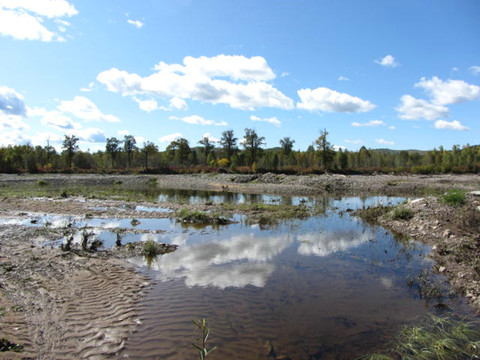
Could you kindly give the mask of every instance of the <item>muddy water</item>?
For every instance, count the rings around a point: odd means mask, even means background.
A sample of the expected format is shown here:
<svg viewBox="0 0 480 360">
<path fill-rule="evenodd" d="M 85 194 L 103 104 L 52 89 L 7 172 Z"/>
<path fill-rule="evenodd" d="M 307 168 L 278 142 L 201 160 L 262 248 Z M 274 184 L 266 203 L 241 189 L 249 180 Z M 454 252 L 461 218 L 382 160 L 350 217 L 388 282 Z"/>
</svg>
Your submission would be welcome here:
<svg viewBox="0 0 480 360">
<path fill-rule="evenodd" d="M 419 244 L 398 240 L 384 230 L 372 228 L 344 211 L 361 205 L 366 202 L 390 201 L 385 199 L 350 199 L 327 201 L 325 214 L 302 221 L 297 220 L 266 230 L 253 226 L 237 224 L 217 229 L 189 230 L 167 232 L 158 236 L 180 245 L 176 252 L 159 257 L 147 269 L 142 259 L 133 259 L 156 281 L 143 301 L 141 309 L 141 326 L 127 341 L 125 349 L 120 355 L 134 359 L 192 359 L 197 357 L 191 344 L 200 335 L 194 331 L 192 319 L 207 318 L 212 330 L 207 347 L 218 347 L 208 358 L 212 360 L 219 359 L 350 359 L 382 347 L 397 332 L 401 325 L 414 321 L 419 315 L 437 311 L 435 306 L 440 301 L 459 312 L 467 311 L 461 299 L 452 299 L 447 296 L 448 288 L 442 288 L 441 297 L 434 299 L 425 299 L 418 296 L 418 288 L 409 281 L 431 267 L 430 261 L 426 259 L 429 249 Z"/>
</svg>

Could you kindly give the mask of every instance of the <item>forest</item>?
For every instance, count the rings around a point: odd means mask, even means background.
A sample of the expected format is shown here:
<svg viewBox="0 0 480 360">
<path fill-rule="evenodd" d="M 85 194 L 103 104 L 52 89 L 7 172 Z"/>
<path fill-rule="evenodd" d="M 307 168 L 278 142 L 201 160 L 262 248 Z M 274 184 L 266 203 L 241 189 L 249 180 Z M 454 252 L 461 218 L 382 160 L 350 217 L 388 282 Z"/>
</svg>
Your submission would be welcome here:
<svg viewBox="0 0 480 360">
<path fill-rule="evenodd" d="M 480 169 L 480 145 L 454 145 L 449 151 L 441 146 L 428 151 L 410 150 L 368 149 L 362 146 L 358 151 L 350 151 L 339 148 L 335 149 L 328 139 L 329 134 L 325 128 L 306 150 L 294 150 L 295 140 L 288 137 L 281 139 L 278 147 L 264 149 L 265 139 L 253 129 L 246 128 L 242 137 L 238 139 L 232 130 L 223 131 L 220 141 L 214 142 L 205 136 L 193 145 L 185 138 L 176 138 L 162 151 L 153 143 L 149 141 L 138 145 L 133 135 L 125 135 L 122 140 L 115 137 L 107 138 L 105 150 L 93 152 L 80 150 L 77 137 L 73 135 L 65 135 L 60 152 L 49 144 L 45 146 L 19 145 L 0 147 L 0 173 L 72 173 L 76 172 L 109 173 L 141 173 L 164 174 L 209 172 L 260 173 L 269 172 L 291 174 L 306 174 L 327 172 L 349 174 L 396 173 L 430 174 L 441 173 L 478 173 Z"/>
</svg>

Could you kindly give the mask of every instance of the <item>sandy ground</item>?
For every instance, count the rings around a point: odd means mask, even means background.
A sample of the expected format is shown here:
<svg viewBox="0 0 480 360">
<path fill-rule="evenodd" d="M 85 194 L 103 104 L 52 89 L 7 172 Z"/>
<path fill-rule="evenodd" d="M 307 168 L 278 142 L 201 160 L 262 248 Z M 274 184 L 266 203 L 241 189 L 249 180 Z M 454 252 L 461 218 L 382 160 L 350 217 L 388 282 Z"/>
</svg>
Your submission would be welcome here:
<svg viewBox="0 0 480 360">
<path fill-rule="evenodd" d="M 125 260 L 126 254 L 119 251 L 110 251 L 93 253 L 67 252 L 43 246 L 47 242 L 61 237 L 61 230 L 4 225 L 0 229 L 0 337 L 24 346 L 23 353 L 0 352 L 0 359 L 99 359 L 114 358 L 131 332 L 135 330 L 138 319 L 137 306 L 143 292 L 147 291 L 149 280 L 135 269 Z M 28 218 L 33 214 L 51 214 L 85 216 L 108 218 L 157 218 L 171 216 L 163 212 L 135 211 L 135 205 L 141 204 L 114 200 L 86 199 L 82 197 L 32 199 L 1 194 L 2 187 L 33 186 L 40 180 L 59 187 L 75 185 L 108 185 L 121 182 L 122 186 L 144 184 L 155 178 L 157 188 L 209 190 L 287 195 L 367 195 L 371 194 L 406 195 L 457 188 L 468 190 L 480 190 L 480 179 L 479 175 L 403 176 L 386 175 L 368 176 L 314 175 L 310 176 L 289 176 L 269 174 L 259 175 L 203 174 L 199 175 L 23 175 L 0 175 L 0 217 Z M 425 217 L 425 223 L 411 222 L 424 228 L 408 227 L 400 223 L 391 229 L 402 229 L 412 236 L 419 232 L 436 236 L 450 230 L 449 239 L 453 240 L 459 227 L 445 228 L 445 219 L 431 217 Z M 420 217 L 429 209 L 437 209 L 440 205 L 430 201 L 414 203 L 416 216 Z M 479 283 L 472 283 L 463 289 L 474 302 L 478 300 Z M 156 207 L 167 207 L 174 210 L 186 206 L 175 204 L 142 203 L 141 205 Z M 208 211 L 214 205 L 191 205 L 190 207 Z M 455 269 L 442 265 L 441 272 L 454 273 Z M 424 235 L 415 238 L 430 242 Z M 471 235 L 464 234 L 464 239 L 471 240 Z M 477 286 L 477 292 L 472 293 L 472 286 Z"/>
</svg>

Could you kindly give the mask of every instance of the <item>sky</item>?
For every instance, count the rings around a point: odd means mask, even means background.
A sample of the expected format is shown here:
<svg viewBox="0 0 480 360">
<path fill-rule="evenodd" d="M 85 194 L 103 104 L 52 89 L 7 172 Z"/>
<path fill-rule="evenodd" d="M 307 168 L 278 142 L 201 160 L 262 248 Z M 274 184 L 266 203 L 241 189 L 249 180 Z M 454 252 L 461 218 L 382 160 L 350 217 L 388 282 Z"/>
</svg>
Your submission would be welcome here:
<svg viewBox="0 0 480 360">
<path fill-rule="evenodd" d="M 428 150 L 441 145 L 449 150 L 453 145 L 480 144 L 480 4 L 478 0 L 436 1 L 332 0 L 101 0 L 0 0 L 0 145 L 30 144 L 60 148 L 65 135 L 77 135 L 82 150 L 104 150 L 107 138 L 133 135 L 141 148 L 146 141 L 154 142 L 162 151 L 174 138 L 185 137 L 193 148 L 204 137 L 217 142 L 225 130 L 232 130 L 240 141 L 248 128 L 255 129 L 258 135 L 265 137 L 265 147 L 277 147 L 281 139 L 288 136 L 295 141 L 294 150 L 306 150 L 325 128 L 332 145 L 356 151 L 361 147 Z"/>
</svg>

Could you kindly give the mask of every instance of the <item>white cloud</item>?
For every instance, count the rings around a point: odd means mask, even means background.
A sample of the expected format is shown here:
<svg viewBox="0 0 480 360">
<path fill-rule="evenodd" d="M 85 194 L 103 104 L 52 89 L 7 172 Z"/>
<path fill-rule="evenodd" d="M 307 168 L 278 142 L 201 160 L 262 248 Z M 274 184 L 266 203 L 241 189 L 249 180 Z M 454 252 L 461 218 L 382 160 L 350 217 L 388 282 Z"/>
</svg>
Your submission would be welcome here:
<svg viewBox="0 0 480 360">
<path fill-rule="evenodd" d="M 369 122 L 363 123 L 353 122 L 351 125 L 355 127 L 373 127 L 382 126 L 386 126 L 386 125 L 383 121 L 379 120 L 370 120 Z"/>
<path fill-rule="evenodd" d="M 36 134 L 30 138 L 31 140 L 32 145 L 37 146 L 45 146 L 48 142 L 52 147 L 54 143 L 58 145 L 56 147 L 60 148 L 60 144 L 61 144 L 64 138 L 64 137 L 58 134 L 50 132 L 42 132 L 38 133 L 34 133 Z"/>
<path fill-rule="evenodd" d="M 155 99 L 144 100 L 140 100 L 136 98 L 133 99 L 139 104 L 139 108 L 144 111 L 148 112 L 148 113 L 153 111 L 159 109 L 157 101 L 153 100 Z"/>
<path fill-rule="evenodd" d="M 432 100 L 432 103 L 438 105 L 446 105 L 459 103 L 469 101 L 480 100 L 480 86 L 469 84 L 462 80 L 450 80 L 444 81 L 435 76 L 428 81 L 424 76 L 419 82 L 415 84 L 415 86 L 423 89 L 428 93 Z"/>
<path fill-rule="evenodd" d="M 197 58 L 185 57 L 182 64 L 168 64 L 161 62 L 154 67 L 156 72 L 149 76 L 143 77 L 113 68 L 99 74 L 96 79 L 106 86 L 109 91 L 118 92 L 124 95 L 146 95 L 155 96 L 165 99 L 177 98 L 182 100 L 189 99 L 207 102 L 214 104 L 226 104 L 233 108 L 245 110 L 253 110 L 258 107 L 271 107 L 285 109 L 293 109 L 293 101 L 271 85 L 265 81 L 273 80 L 275 75 L 263 57 L 257 57 L 247 58 L 243 56 L 218 55 L 214 57 L 203 57 Z"/>
<path fill-rule="evenodd" d="M 454 120 L 450 122 L 449 122 L 445 120 L 439 120 L 435 121 L 434 126 L 437 129 L 446 129 L 464 131 L 470 130 L 471 129 L 461 124 L 458 120 Z"/>
<path fill-rule="evenodd" d="M 134 20 L 128 19 L 127 22 L 132 25 L 139 29 L 143 27 L 144 24 L 142 22 L 138 20 Z"/>
<path fill-rule="evenodd" d="M 472 66 L 469 68 L 469 72 L 474 75 L 480 75 L 480 66 Z"/>
<path fill-rule="evenodd" d="M 64 131 L 62 130 L 78 129 L 82 127 L 81 125 L 72 121 L 71 118 L 57 110 L 49 111 L 43 108 L 28 108 L 28 117 L 42 117 L 41 123 L 45 126 L 49 126 Z"/>
<path fill-rule="evenodd" d="M 175 98 L 170 99 L 170 107 L 171 109 L 184 110 L 188 110 L 188 106 L 186 102 L 183 99 L 175 97 Z"/>
<path fill-rule="evenodd" d="M 454 67 L 453 66 L 452 71 L 457 72 L 455 71 L 459 71 L 459 68 L 458 67 Z"/>
<path fill-rule="evenodd" d="M 83 92 L 91 92 L 95 85 L 93 82 L 90 82 L 88 86 L 89 87 L 83 88 L 81 88 L 80 91 Z"/>
<path fill-rule="evenodd" d="M 343 151 L 347 150 L 348 149 L 344 146 L 338 145 L 333 145 L 334 152 L 335 151 L 339 151 L 341 149 Z"/>
<path fill-rule="evenodd" d="M 374 62 L 384 67 L 396 67 L 400 65 L 395 59 L 392 55 L 386 55 L 386 56 L 380 59 L 374 60 Z"/>
<path fill-rule="evenodd" d="M 217 122 L 213 120 L 207 120 L 202 117 L 198 115 L 193 115 L 185 117 L 179 118 L 175 116 L 170 116 L 169 119 L 172 120 L 179 120 L 188 124 L 195 125 L 210 125 L 221 126 L 225 126 L 229 125 L 224 121 L 221 121 Z"/>
<path fill-rule="evenodd" d="M 84 120 L 93 121 L 120 122 L 119 118 L 113 115 L 109 114 L 103 114 L 92 101 L 84 97 L 80 96 L 76 96 L 73 100 L 69 101 L 62 101 L 58 107 L 59 110 L 70 113 L 79 118 Z"/>
<path fill-rule="evenodd" d="M 397 128 L 394 126 L 389 126 L 388 128 L 391 130 L 395 130 Z"/>
<path fill-rule="evenodd" d="M 220 140 L 212 136 L 211 135 L 210 133 L 207 133 L 203 134 L 202 138 L 206 138 L 205 137 L 209 139 L 210 142 L 219 142 Z"/>
<path fill-rule="evenodd" d="M 439 105 L 432 104 L 422 99 L 417 99 L 409 95 L 404 95 L 401 99 L 401 104 L 395 109 L 399 114 L 399 118 L 406 120 L 417 120 L 423 118 L 427 120 L 434 120 L 438 118 L 448 116 L 449 114 L 449 108 Z"/>
<path fill-rule="evenodd" d="M 297 102 L 297 108 L 313 111 L 334 112 L 343 112 L 350 113 L 367 112 L 372 110 L 377 106 L 367 101 L 345 93 L 341 93 L 324 87 L 320 87 L 313 90 L 308 88 L 299 90 L 298 92 L 301 102 Z"/>
<path fill-rule="evenodd" d="M 353 144 L 355 145 L 361 144 L 365 143 L 361 140 L 344 140 L 345 143 Z"/>
<path fill-rule="evenodd" d="M 17 130 L 10 130 L 6 131 L 2 129 L 2 135 L 0 138 L 0 146 L 17 145 L 21 145 L 25 144 L 30 143 L 30 139 L 25 135 L 24 135 L 23 131 Z"/>
<path fill-rule="evenodd" d="M 52 19 L 57 20 L 62 17 L 70 17 L 79 13 L 74 6 L 65 0 L 0 0 L 0 34 L 11 36 L 17 39 L 24 40 L 39 40 L 47 42 L 52 41 L 65 41 L 63 37 L 48 29 L 45 24 L 45 20 Z M 60 32 L 66 32 L 65 26 L 69 25 L 68 21 L 56 25 Z"/>
<path fill-rule="evenodd" d="M 182 134 L 177 132 L 177 133 L 170 134 L 159 138 L 158 140 L 160 143 L 171 142 L 178 138 L 180 138 L 183 136 Z"/>
<path fill-rule="evenodd" d="M 350 78 L 343 76 L 339 76 L 338 80 L 341 81 L 350 81 Z"/>
<path fill-rule="evenodd" d="M 26 108 L 23 96 L 15 91 L 14 89 L 4 86 L 0 86 L 0 111 L 6 114 L 15 115 L 26 115 Z"/>
<path fill-rule="evenodd" d="M 375 141 L 380 144 L 385 145 L 393 145 L 395 144 L 394 141 L 390 141 L 383 139 L 376 139 Z"/>
<path fill-rule="evenodd" d="M 265 118 L 260 118 L 256 116 L 253 115 L 249 117 L 252 121 L 261 122 L 265 122 L 273 124 L 277 126 L 279 126 L 281 125 L 281 121 L 276 118 L 277 117 Z"/>
<path fill-rule="evenodd" d="M 30 129 L 30 126 L 24 122 L 22 117 L 17 115 L 11 115 L 0 112 L 0 130 L 5 131 L 16 130 L 20 131 L 24 131 Z"/>
<path fill-rule="evenodd" d="M 103 130 L 96 128 L 87 128 L 85 129 L 81 129 L 69 130 L 67 131 L 67 135 L 74 135 L 78 137 L 80 141 L 92 143 L 97 142 L 105 142 L 106 140 L 105 134 Z"/>
</svg>

